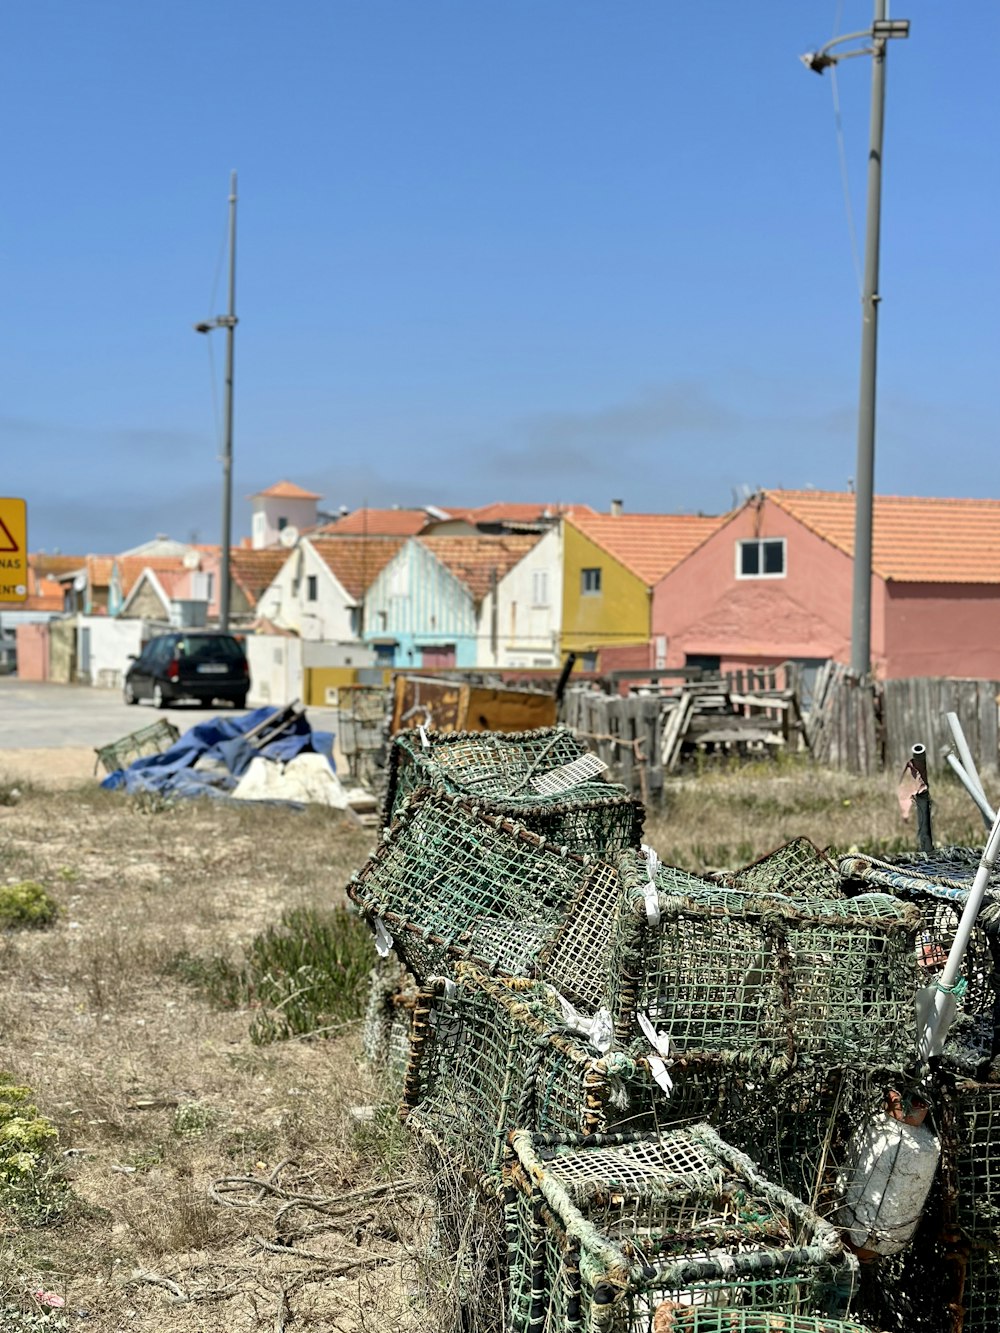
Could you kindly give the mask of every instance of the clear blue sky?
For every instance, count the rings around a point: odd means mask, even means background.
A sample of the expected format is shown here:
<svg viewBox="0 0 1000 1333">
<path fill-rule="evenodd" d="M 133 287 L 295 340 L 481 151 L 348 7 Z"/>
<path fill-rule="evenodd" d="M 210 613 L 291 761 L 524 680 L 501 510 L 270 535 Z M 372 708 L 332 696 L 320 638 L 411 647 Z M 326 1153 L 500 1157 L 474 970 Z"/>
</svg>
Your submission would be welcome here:
<svg viewBox="0 0 1000 1333">
<path fill-rule="evenodd" d="M 798 54 L 871 21 L 871 0 L 627 0 L 85 0 L 10 0 L 3 11 L 0 494 L 27 496 L 32 547 L 113 552 L 159 532 L 218 540 L 224 333 L 199 338 L 191 324 L 225 309 L 224 245 L 229 169 L 240 171 L 235 436 L 236 532 L 249 532 L 248 494 L 284 476 L 324 493 L 326 505 L 580 499 L 602 508 L 619 496 L 630 510 L 725 510 L 743 485 L 844 487 L 854 471 L 860 314 L 836 145 L 830 82 L 803 69 Z M 997 255 L 1000 8 L 993 0 L 897 0 L 892 13 L 912 19 L 912 36 L 889 51 L 876 489 L 884 493 L 1000 495 L 1000 266 Z M 843 65 L 837 78 L 859 243 L 863 242 L 870 61 Z"/>
</svg>

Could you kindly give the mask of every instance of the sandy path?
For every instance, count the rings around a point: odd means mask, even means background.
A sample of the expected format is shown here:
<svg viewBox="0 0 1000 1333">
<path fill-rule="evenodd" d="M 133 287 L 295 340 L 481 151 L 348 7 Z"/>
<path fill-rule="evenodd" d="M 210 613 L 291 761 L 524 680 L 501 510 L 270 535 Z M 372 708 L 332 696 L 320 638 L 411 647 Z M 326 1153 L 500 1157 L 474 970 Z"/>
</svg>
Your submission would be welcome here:
<svg viewBox="0 0 1000 1333">
<path fill-rule="evenodd" d="M 95 753 L 92 747 L 78 747 L 0 749 L 0 779 L 31 782 L 43 787 L 56 788 L 72 786 L 87 779 L 100 780 L 95 775 Z"/>
</svg>

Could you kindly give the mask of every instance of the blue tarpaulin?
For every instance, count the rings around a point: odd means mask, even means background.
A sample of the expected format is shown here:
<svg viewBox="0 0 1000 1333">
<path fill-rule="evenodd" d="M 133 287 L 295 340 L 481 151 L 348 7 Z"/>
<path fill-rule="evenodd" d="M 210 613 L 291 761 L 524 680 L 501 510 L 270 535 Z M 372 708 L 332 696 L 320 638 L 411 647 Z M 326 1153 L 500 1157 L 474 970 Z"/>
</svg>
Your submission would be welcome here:
<svg viewBox="0 0 1000 1333">
<path fill-rule="evenodd" d="M 279 737 L 259 747 L 246 739 L 247 733 L 280 710 L 273 707 L 263 707 L 237 718 L 218 717 L 198 724 L 188 730 L 164 753 L 138 758 L 126 769 L 113 772 L 101 783 L 102 787 L 127 793 L 150 792 L 178 796 L 225 796 L 234 789 L 254 757 L 259 756 L 283 763 L 306 751 L 325 755 L 333 769 L 333 733 L 313 731 L 304 715 L 296 716 Z"/>
</svg>

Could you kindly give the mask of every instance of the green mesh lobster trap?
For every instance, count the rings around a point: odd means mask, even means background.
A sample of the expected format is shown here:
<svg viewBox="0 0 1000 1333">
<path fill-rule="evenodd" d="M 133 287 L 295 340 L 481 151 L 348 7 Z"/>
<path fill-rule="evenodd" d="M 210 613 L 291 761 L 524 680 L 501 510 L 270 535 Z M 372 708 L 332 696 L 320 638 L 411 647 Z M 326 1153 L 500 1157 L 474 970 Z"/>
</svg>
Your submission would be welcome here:
<svg viewBox="0 0 1000 1333">
<path fill-rule="evenodd" d="M 923 985 L 929 985 L 943 969 L 970 889 L 981 859 L 981 852 L 952 846 L 930 855 L 907 855 L 884 860 L 858 854 L 842 858 L 839 869 L 847 887 L 886 892 L 914 905 L 921 916 L 915 954 Z M 993 874 L 964 956 L 961 989 L 956 995 L 959 1017 L 948 1033 L 946 1052 L 952 1063 L 962 1066 L 967 1074 L 976 1075 L 981 1064 L 1000 1052 L 1000 875 Z"/>
<path fill-rule="evenodd" d="M 715 1053 L 716 1058 L 778 1077 L 804 1058 L 831 1065 L 899 1066 L 914 1044 L 913 997 L 917 982 L 914 945 L 919 918 L 915 908 L 886 894 L 867 894 L 841 901 L 747 894 L 698 881 L 671 868 L 654 865 L 639 853 L 624 853 L 617 862 L 622 888 L 616 917 L 610 992 L 618 1046 L 632 1053 L 647 1042 L 641 1031 L 646 1022 L 668 1034 L 672 1056 Z"/>
<path fill-rule="evenodd" d="M 869 1333 L 864 1326 L 852 1321 L 804 1315 L 778 1314 L 767 1311 L 742 1308 L 715 1308 L 679 1306 L 672 1310 L 665 1310 L 657 1333 Z"/>
<path fill-rule="evenodd" d="M 169 749 L 180 737 L 180 731 L 174 724 L 165 719 L 161 719 L 108 745 L 95 749 L 96 762 L 102 765 L 108 774 L 128 768 L 136 759 L 162 753 Z"/>
<path fill-rule="evenodd" d="M 477 962 L 487 970 L 513 976 L 533 975 L 543 950 L 569 915 L 593 922 L 595 938 L 603 931 L 602 961 L 606 969 L 610 942 L 610 921 L 617 892 L 617 875 L 612 865 L 553 845 L 511 820 L 486 813 L 469 800 L 426 788 L 418 790 L 404 805 L 369 861 L 352 879 L 346 889 L 373 930 L 390 940 L 399 958 L 422 984 L 432 975 L 451 975 L 454 962 L 463 958 Z M 554 975 L 546 977 L 575 1004 L 583 1002 Z"/>
<path fill-rule="evenodd" d="M 650 1077 L 646 1062 L 612 1052 L 602 1054 L 576 1022 L 587 1022 L 567 1015 L 550 986 L 524 978 L 494 978 L 470 964 L 459 963 L 454 982 L 438 979 L 419 992 L 414 1011 L 410 1058 L 403 1095 L 403 1119 L 423 1136 L 432 1139 L 445 1155 L 462 1162 L 474 1180 L 498 1174 L 507 1135 L 514 1127 L 587 1134 L 621 1126 L 652 1128 L 654 1123 L 654 1100 L 661 1095 Z M 696 1115 L 700 1108 L 688 1102 L 688 1114 Z"/>
<path fill-rule="evenodd" d="M 623 786 L 585 778 L 576 780 L 568 765 L 586 765 L 592 756 L 568 730 L 557 727 L 517 733 L 405 731 L 395 736 L 391 750 L 383 823 L 390 825 L 403 801 L 418 787 L 428 786 L 477 800 L 487 812 L 516 821 L 560 847 L 608 856 L 640 844 L 644 815 L 643 805 L 631 797 Z M 562 788 L 554 793 L 536 790 L 535 781 Z"/>
<path fill-rule="evenodd" d="M 807 838 L 798 837 L 732 874 L 718 877 L 720 883 L 749 892 L 780 893 L 796 898 L 843 898 L 839 867 Z"/>
<path fill-rule="evenodd" d="M 396 1101 L 401 1094 L 409 1053 L 411 1020 L 417 993 L 416 979 L 393 957 L 378 960 L 370 974 L 369 988 L 362 1028 L 362 1049 L 364 1057 L 382 1081 L 387 1096 Z"/>
<path fill-rule="evenodd" d="M 749 1158 L 728 1145 L 708 1125 L 700 1124 L 656 1134 L 574 1137 L 514 1132 L 504 1174 L 510 1262 L 510 1327 L 520 1333 L 664 1333 L 676 1318 L 692 1318 L 695 1310 L 728 1307 L 789 1315 L 838 1316 L 846 1311 L 856 1280 L 857 1262 L 845 1249 L 838 1232 L 798 1198 L 763 1178 Z"/>
<path fill-rule="evenodd" d="M 950 1184 L 950 1195 L 954 1220 L 964 1236 L 979 1244 L 1000 1247 L 1000 1083 L 984 1083 L 959 1077 L 944 1089 L 949 1111 L 946 1133 L 943 1137 L 944 1169 Z"/>
<path fill-rule="evenodd" d="M 948 1333 L 995 1333 L 1000 1325 L 1000 1247 L 993 1245 L 972 1245 L 963 1257 L 960 1290 L 959 1305 Z"/>
</svg>

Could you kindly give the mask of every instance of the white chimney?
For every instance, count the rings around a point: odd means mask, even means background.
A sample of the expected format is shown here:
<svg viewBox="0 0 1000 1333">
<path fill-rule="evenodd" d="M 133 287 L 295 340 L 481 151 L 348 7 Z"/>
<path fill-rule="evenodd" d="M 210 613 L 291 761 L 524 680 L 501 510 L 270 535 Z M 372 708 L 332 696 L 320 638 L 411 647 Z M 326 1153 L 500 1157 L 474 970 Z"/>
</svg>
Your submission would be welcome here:
<svg viewBox="0 0 1000 1333">
<path fill-rule="evenodd" d="M 622 516 L 623 510 L 623 501 L 620 499 L 612 499 L 610 503 L 610 515 L 614 517 L 618 517 Z"/>
</svg>

